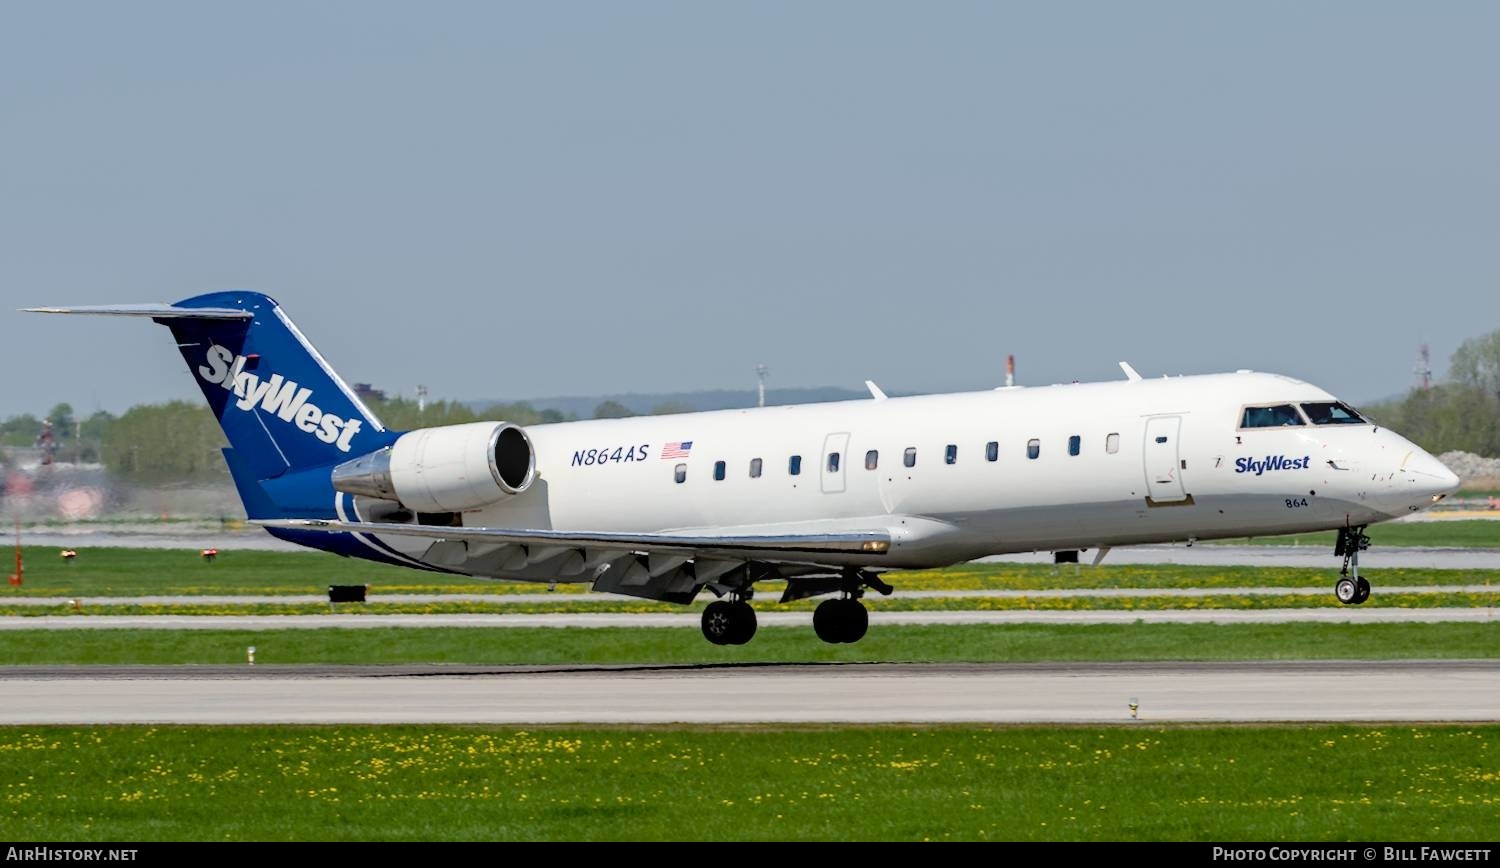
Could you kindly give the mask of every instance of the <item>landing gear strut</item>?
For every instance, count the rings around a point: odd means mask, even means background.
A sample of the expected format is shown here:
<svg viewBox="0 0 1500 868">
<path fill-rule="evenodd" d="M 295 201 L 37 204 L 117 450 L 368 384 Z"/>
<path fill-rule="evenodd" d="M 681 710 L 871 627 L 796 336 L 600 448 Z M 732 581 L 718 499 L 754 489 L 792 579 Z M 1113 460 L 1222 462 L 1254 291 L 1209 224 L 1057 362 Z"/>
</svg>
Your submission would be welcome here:
<svg viewBox="0 0 1500 868">
<path fill-rule="evenodd" d="M 1355 527 L 1347 527 L 1339 530 L 1334 555 L 1343 557 L 1343 565 L 1340 573 L 1340 577 L 1335 586 L 1335 596 L 1343 605 L 1361 605 L 1370 597 L 1371 587 L 1368 581 L 1360 576 L 1358 566 L 1359 552 L 1369 548 L 1370 538 L 1364 533 L 1365 525 Z"/>
<path fill-rule="evenodd" d="M 709 603 L 702 614 L 702 633 L 712 643 L 718 645 L 744 645 L 756 634 L 757 622 L 754 608 L 743 598 L 736 594 L 729 600 L 720 600 Z"/>
</svg>

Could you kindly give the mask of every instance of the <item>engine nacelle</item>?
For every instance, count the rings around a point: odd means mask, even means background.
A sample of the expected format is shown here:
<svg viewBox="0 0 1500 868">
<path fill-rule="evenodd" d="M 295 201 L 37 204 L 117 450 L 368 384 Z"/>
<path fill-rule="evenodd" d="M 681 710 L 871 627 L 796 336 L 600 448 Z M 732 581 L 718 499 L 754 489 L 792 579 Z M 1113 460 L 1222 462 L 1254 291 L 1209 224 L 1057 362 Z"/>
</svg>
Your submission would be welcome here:
<svg viewBox="0 0 1500 868">
<path fill-rule="evenodd" d="M 332 472 L 332 486 L 337 491 L 396 501 L 413 512 L 429 513 L 470 511 L 526 491 L 535 477 L 535 457 L 530 439 L 521 427 L 505 422 L 479 422 L 410 431 L 400 436 L 392 445 L 336 466 Z"/>
</svg>

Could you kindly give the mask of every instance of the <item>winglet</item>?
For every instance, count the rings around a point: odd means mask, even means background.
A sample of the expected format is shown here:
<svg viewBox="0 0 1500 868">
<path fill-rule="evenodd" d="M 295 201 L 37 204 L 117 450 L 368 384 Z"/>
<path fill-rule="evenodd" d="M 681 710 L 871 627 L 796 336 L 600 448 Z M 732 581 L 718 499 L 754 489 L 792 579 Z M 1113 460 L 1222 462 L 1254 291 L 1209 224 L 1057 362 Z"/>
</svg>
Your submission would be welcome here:
<svg viewBox="0 0 1500 868">
<path fill-rule="evenodd" d="M 1119 365 L 1129 381 L 1134 382 L 1142 380 L 1142 376 L 1128 363 L 1120 360 Z"/>
<path fill-rule="evenodd" d="M 878 401 L 887 399 L 888 396 L 871 380 L 866 380 L 865 385 L 870 392 L 873 399 Z"/>
</svg>

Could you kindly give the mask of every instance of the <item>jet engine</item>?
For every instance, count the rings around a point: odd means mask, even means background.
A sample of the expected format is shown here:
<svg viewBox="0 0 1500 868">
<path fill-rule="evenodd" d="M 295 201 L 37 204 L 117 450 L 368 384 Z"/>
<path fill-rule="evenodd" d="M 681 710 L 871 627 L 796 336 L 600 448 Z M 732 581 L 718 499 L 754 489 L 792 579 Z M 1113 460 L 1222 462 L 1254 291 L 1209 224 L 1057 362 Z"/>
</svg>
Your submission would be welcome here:
<svg viewBox="0 0 1500 868">
<path fill-rule="evenodd" d="M 476 509 L 528 490 L 536 475 L 534 451 L 530 439 L 521 427 L 505 422 L 479 422 L 410 431 L 400 436 L 392 445 L 336 466 L 332 472 L 332 486 L 337 491 L 396 501 L 415 513 L 461 512 Z"/>
</svg>

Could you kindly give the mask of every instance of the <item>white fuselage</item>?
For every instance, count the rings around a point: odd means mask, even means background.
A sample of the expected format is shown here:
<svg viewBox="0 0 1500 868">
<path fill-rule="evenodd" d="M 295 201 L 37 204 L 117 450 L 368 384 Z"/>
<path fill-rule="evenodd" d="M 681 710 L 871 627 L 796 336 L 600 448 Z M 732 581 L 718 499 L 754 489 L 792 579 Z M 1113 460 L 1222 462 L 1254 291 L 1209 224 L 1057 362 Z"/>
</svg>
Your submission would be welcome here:
<svg viewBox="0 0 1500 868">
<path fill-rule="evenodd" d="M 1457 488 L 1457 478 L 1437 460 L 1393 431 L 1371 424 L 1241 428 L 1245 406 L 1335 400 L 1317 387 L 1280 375 L 1244 373 L 1083 384 L 553 424 L 527 428 L 535 449 L 536 484 L 523 493 L 463 516 L 464 525 L 653 532 L 711 529 L 718 533 L 889 529 L 894 540 L 888 554 L 842 556 L 837 562 L 878 568 L 942 566 L 991 554 L 1287 533 L 1363 525 L 1409 514 Z M 390 536 L 383 541 L 420 559 L 428 542 Z M 662 458 L 666 445 L 691 441 L 685 457 Z M 789 472 L 793 456 L 800 456 L 800 474 Z M 915 448 L 915 464 L 906 466 L 906 450 Z"/>
</svg>

